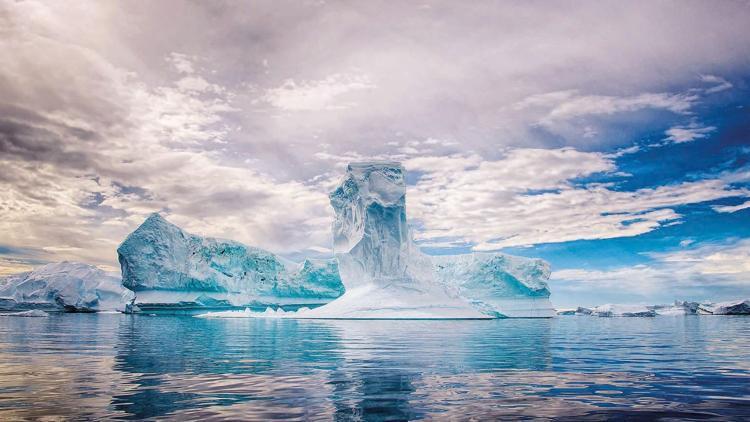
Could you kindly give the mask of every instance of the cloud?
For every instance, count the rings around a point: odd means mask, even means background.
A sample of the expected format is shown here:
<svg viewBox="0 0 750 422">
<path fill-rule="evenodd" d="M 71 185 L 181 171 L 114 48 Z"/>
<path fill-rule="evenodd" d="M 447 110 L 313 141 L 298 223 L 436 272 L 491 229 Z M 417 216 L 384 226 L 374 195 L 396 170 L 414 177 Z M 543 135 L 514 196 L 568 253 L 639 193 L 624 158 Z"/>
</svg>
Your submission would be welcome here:
<svg viewBox="0 0 750 422">
<path fill-rule="evenodd" d="M 520 110 L 531 107 L 541 107 L 549 109 L 548 114 L 542 119 L 541 124 L 549 124 L 556 120 L 563 120 L 585 115 L 606 115 L 618 113 L 638 111 L 644 109 L 660 109 L 681 114 L 688 112 L 698 98 L 696 95 L 686 94 L 654 93 L 644 93 L 632 96 L 581 95 L 575 90 L 533 95 L 515 104 L 516 109 Z"/>
<path fill-rule="evenodd" d="M 732 213 L 746 209 L 750 209 L 750 200 L 743 203 L 733 206 L 721 206 L 719 205 L 711 207 L 717 212 L 724 213 Z"/>
<path fill-rule="evenodd" d="M 196 58 L 195 56 L 191 57 L 189 55 L 173 52 L 165 59 L 171 63 L 178 72 L 183 74 L 190 75 L 195 73 L 193 62 Z"/>
<path fill-rule="evenodd" d="M 685 239 L 679 242 L 679 244 L 680 247 L 685 247 L 689 246 L 694 243 L 695 243 L 695 240 L 693 239 Z"/>
<path fill-rule="evenodd" d="M 218 85 L 210 83 L 201 77 L 192 76 L 188 76 L 180 79 L 176 83 L 177 88 L 182 91 L 205 92 L 211 91 L 215 93 L 220 93 L 223 88 Z"/>
<path fill-rule="evenodd" d="M 374 89 L 375 85 L 365 75 L 353 75 L 335 74 L 318 81 L 305 81 L 298 84 L 292 79 L 287 79 L 281 86 L 269 89 L 263 97 L 265 101 L 277 108 L 287 111 L 314 111 L 344 109 L 356 106 L 355 102 L 342 99 L 346 94 L 364 90 Z"/>
<path fill-rule="evenodd" d="M 667 302 L 675 299 L 684 300 L 724 300 L 741 299 L 750 292 L 750 239 L 740 239 L 724 243 L 700 245 L 690 249 L 652 255 L 654 262 L 649 264 L 605 270 L 571 269 L 554 271 L 552 277 L 554 285 L 561 291 L 572 294 L 576 292 L 580 295 L 592 291 L 607 291 L 610 296 L 629 297 L 630 301 L 650 303 Z"/>
<path fill-rule="evenodd" d="M 701 81 L 711 84 L 715 85 L 705 90 L 706 93 L 710 94 L 720 92 L 732 88 L 733 86 L 730 82 L 723 78 L 713 75 L 701 75 Z"/>
<path fill-rule="evenodd" d="M 234 128 L 227 117 L 238 110 L 231 105 L 231 95 L 220 85 L 207 81 L 186 55 L 170 56 L 182 74 L 190 74 L 171 83 L 150 87 L 134 74 L 119 68 L 102 56 L 74 44 L 37 35 L 31 23 L 4 40 L 6 47 L 22 44 L 28 48 L 13 54 L 0 71 L 0 90 L 13 105 L 0 104 L 4 111 L 0 124 L 0 165 L 3 169 L 0 229 L 9 245 L 36 251 L 38 261 L 68 259 L 81 260 L 115 269 L 117 244 L 151 212 L 160 211 L 187 229 L 205 235 L 226 237 L 282 252 L 303 250 L 311 246 L 328 247 L 330 222 L 326 194 L 317 186 L 294 181 L 279 181 L 228 157 L 222 149 Z M 55 72 L 42 78 L 54 56 L 66 57 L 56 64 Z"/>
<path fill-rule="evenodd" d="M 0 47 L 4 53 L 0 74 L 0 230 L 9 244 L 39 251 L 41 260 L 78 259 L 116 267 L 115 246 L 149 212 L 159 210 L 194 232 L 228 237 L 285 253 L 328 248 L 330 213 L 326 195 L 347 161 L 373 157 L 405 160 L 414 171 L 409 194 L 410 214 L 426 222 L 425 239 L 444 239 L 446 233 L 483 247 L 642 233 L 680 220 L 671 204 L 744 194 L 721 180 L 679 183 L 628 194 L 608 185 L 582 185 L 575 179 L 602 172 L 618 178 L 612 150 L 631 145 L 636 136 L 611 123 L 611 119 L 655 114 L 682 121 L 707 92 L 693 89 L 698 73 L 710 91 L 726 85 L 720 75 L 736 75 L 747 69 L 750 45 L 745 29 L 750 10 L 735 3 L 689 3 L 676 12 L 670 3 L 642 2 L 637 7 L 589 2 L 559 5 L 434 2 L 429 10 L 410 4 L 304 2 L 292 8 L 259 1 L 251 12 L 233 3 L 157 2 L 138 8 L 122 2 L 49 3 L 32 1 L 0 3 Z M 539 121 L 557 125 L 557 132 L 540 130 Z M 658 131 L 677 122 L 660 120 Z"/>
<path fill-rule="evenodd" d="M 634 236 L 650 232 L 666 225 L 678 223 L 682 217 L 674 208 L 684 205 L 706 202 L 724 198 L 750 196 L 750 191 L 744 188 L 733 188 L 731 184 L 747 178 L 742 172 L 719 175 L 701 180 L 627 191 L 616 190 L 614 186 L 600 183 L 582 184 L 574 183 L 575 179 L 603 172 L 613 173 L 617 166 L 604 154 L 583 152 L 568 148 L 558 150 L 516 149 L 507 151 L 504 157 L 496 161 L 486 161 L 477 156 L 419 157 L 405 161 L 407 170 L 419 172 L 421 176 L 407 198 L 410 216 L 420 221 L 419 239 L 427 246 L 432 238 L 439 243 L 445 238 L 460 239 L 474 243 L 474 250 L 495 250 L 507 247 L 587 239 L 603 239 Z"/>
<path fill-rule="evenodd" d="M 608 138 L 621 138 L 624 133 L 613 133 L 611 126 L 617 127 L 617 121 L 621 125 L 634 121 L 643 121 L 644 126 L 656 125 L 660 119 L 649 120 L 648 116 L 656 116 L 669 114 L 675 117 L 693 114 L 692 110 L 700 101 L 700 96 L 690 90 L 683 93 L 653 92 L 644 92 L 631 95 L 613 95 L 585 94 L 577 90 L 563 90 L 531 95 L 515 103 L 512 108 L 520 121 L 528 121 L 529 125 L 555 137 L 564 139 L 571 145 L 579 145 L 584 146 L 607 141 Z M 628 143 L 633 141 L 627 138 Z"/>
<path fill-rule="evenodd" d="M 698 139 L 706 138 L 717 129 L 715 126 L 703 126 L 694 122 L 685 126 L 674 126 L 665 131 L 666 136 L 665 141 L 672 143 L 680 143 L 691 142 Z"/>
</svg>

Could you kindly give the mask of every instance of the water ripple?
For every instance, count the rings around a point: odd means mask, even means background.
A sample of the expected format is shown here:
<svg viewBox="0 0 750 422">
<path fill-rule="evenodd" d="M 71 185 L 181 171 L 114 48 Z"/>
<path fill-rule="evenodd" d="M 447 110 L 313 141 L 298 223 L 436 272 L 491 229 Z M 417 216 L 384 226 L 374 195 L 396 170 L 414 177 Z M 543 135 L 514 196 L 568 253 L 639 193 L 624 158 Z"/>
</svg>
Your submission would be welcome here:
<svg viewBox="0 0 750 422">
<path fill-rule="evenodd" d="M 750 355 L 745 338 L 750 329 L 750 317 L 608 318 L 567 317 L 549 320 L 443 321 L 364 321 L 210 320 L 187 317 L 107 315 L 54 315 L 49 318 L 0 318 L 0 419 L 219 420 L 340 420 L 477 419 L 594 420 L 663 419 L 667 420 L 746 419 L 750 414 Z"/>
</svg>

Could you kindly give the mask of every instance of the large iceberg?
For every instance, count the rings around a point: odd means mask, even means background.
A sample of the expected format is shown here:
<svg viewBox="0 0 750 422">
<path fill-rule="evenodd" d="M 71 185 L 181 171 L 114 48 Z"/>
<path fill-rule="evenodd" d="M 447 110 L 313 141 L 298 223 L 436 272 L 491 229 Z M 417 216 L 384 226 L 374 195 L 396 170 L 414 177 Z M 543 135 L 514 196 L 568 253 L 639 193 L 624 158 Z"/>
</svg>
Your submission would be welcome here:
<svg viewBox="0 0 750 422">
<path fill-rule="evenodd" d="M 133 300 L 133 292 L 123 287 L 117 275 L 107 273 L 93 265 L 71 262 L 62 262 L 44 265 L 32 271 L 9 276 L 0 282 L 0 311 L 34 309 L 52 311 L 80 312 L 121 311 Z"/>
<path fill-rule="evenodd" d="M 418 319 L 483 319 L 503 317 L 551 317 L 555 315 L 545 280 L 549 277 L 549 266 L 540 260 L 488 253 L 433 257 L 423 254 L 414 242 L 406 219 L 404 170 L 398 162 L 365 162 L 350 164 L 342 182 L 330 195 L 330 201 L 335 213 L 333 228 L 334 251 L 345 290 L 343 296 L 324 306 L 291 314 L 269 311 L 257 316 L 316 318 L 375 319 L 379 318 Z M 221 317 L 254 316 L 250 310 L 239 313 L 213 313 L 205 316 Z"/>
<path fill-rule="evenodd" d="M 421 253 L 414 243 L 406 219 L 404 171 L 399 163 L 367 163 L 349 164 L 346 176 L 338 187 L 330 195 L 330 201 L 335 213 L 333 228 L 334 252 L 345 289 L 344 295 L 331 303 L 307 312 L 306 318 L 484 318 L 488 317 L 458 295 L 437 282 L 430 258 Z"/>
<path fill-rule="evenodd" d="M 150 216 L 122 242 L 117 251 L 122 273 L 122 284 L 136 293 L 133 310 L 180 309 L 218 309 L 242 306 L 319 305 L 341 296 L 344 289 L 338 274 L 338 269 L 335 260 L 306 260 L 300 264 L 295 264 L 267 251 L 228 240 L 201 237 L 185 232 L 156 213 Z"/>
</svg>

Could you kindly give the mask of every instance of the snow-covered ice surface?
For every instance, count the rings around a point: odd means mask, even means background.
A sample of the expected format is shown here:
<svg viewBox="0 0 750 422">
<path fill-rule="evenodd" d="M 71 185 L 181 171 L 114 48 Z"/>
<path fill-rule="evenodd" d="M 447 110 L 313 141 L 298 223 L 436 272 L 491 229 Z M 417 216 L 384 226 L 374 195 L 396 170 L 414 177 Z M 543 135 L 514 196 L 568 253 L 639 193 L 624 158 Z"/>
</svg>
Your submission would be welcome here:
<svg viewBox="0 0 750 422">
<path fill-rule="evenodd" d="M 123 285 L 136 292 L 135 309 L 146 308 L 228 308 L 249 305 L 322 304 L 340 296 L 344 289 L 338 274 L 336 260 L 317 260 L 309 259 L 300 264 L 293 263 L 265 250 L 244 245 L 234 241 L 202 237 L 187 233 L 158 214 L 153 214 L 125 239 L 117 250 L 123 276 Z"/>
<path fill-rule="evenodd" d="M 442 257 L 431 257 L 423 254 L 415 244 L 406 220 L 404 171 L 399 163 L 389 162 L 351 163 L 341 184 L 329 195 L 335 214 L 333 227 L 334 250 L 345 292 L 341 297 L 321 307 L 294 313 L 268 311 L 261 313 L 248 310 L 239 312 L 213 312 L 203 317 L 259 317 L 357 319 L 482 319 L 504 317 L 553 317 L 555 312 L 550 302 L 546 280 L 549 276 L 549 267 L 543 261 L 498 254 L 476 254 Z"/>
<path fill-rule="evenodd" d="M 133 299 L 133 292 L 121 286 L 120 277 L 87 264 L 71 262 L 62 262 L 44 265 L 30 272 L 13 275 L 0 282 L 0 310 L 13 310 L 36 309 L 54 311 L 91 312 L 124 310 L 126 305 Z"/>
</svg>

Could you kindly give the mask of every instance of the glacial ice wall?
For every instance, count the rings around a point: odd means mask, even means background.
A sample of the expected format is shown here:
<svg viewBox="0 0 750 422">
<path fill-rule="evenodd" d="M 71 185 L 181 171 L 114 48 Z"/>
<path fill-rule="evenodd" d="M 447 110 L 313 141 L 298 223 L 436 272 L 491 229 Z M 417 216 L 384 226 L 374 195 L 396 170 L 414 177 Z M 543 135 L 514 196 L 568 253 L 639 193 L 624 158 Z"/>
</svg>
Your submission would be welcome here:
<svg viewBox="0 0 750 422">
<path fill-rule="evenodd" d="M 110 311 L 122 311 L 134 297 L 133 292 L 121 286 L 119 277 L 91 265 L 66 261 L 44 265 L 30 272 L 13 275 L 0 282 L 0 310 L 13 310 L 36 309 L 52 311 L 85 312 Z"/>
<path fill-rule="evenodd" d="M 142 308 L 146 306 L 163 307 L 225 307 L 252 305 L 317 304 L 327 302 L 343 294 L 343 286 L 339 277 L 336 262 L 332 260 L 306 260 L 300 264 L 293 263 L 262 249 L 247 246 L 233 241 L 200 237 L 186 232 L 155 213 L 124 240 L 117 250 L 122 272 L 124 286 L 136 292 L 135 304 Z"/>
</svg>

